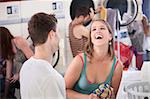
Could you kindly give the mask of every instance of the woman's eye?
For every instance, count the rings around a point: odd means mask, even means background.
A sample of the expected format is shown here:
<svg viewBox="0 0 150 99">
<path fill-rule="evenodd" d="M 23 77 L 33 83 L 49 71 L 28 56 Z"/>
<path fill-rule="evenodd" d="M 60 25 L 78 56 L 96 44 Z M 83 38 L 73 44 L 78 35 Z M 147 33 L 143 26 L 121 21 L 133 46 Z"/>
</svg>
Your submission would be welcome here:
<svg viewBox="0 0 150 99">
<path fill-rule="evenodd" d="M 105 30 L 105 28 L 100 28 L 101 30 Z"/>
<path fill-rule="evenodd" d="M 92 29 L 92 31 L 95 31 L 97 29 Z"/>
</svg>

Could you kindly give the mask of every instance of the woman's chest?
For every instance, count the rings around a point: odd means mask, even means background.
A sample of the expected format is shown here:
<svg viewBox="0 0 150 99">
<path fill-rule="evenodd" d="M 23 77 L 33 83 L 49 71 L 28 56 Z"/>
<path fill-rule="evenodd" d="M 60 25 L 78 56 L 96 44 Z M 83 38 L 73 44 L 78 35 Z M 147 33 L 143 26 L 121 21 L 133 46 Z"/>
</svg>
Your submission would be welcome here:
<svg viewBox="0 0 150 99">
<path fill-rule="evenodd" d="M 110 73 L 112 68 L 111 63 L 101 63 L 103 64 L 97 63 L 98 64 L 95 63 L 93 64 L 87 64 L 86 71 L 86 78 L 92 83 L 101 83 L 106 81 Z"/>
</svg>

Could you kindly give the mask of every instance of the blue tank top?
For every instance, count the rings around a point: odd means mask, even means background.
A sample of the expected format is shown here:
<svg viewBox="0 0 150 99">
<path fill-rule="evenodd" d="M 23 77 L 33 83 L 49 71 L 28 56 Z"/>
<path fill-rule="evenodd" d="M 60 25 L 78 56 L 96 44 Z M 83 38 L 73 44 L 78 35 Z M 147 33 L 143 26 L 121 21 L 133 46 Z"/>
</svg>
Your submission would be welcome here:
<svg viewBox="0 0 150 99">
<path fill-rule="evenodd" d="M 84 52 L 84 67 L 82 71 L 79 79 L 76 83 L 73 89 L 74 90 L 80 93 L 86 94 L 90 94 L 91 93 L 96 89 L 102 84 L 109 84 L 110 85 L 113 75 L 115 69 L 116 59 L 117 61 L 116 57 L 114 57 L 113 64 L 112 63 L 112 68 L 105 82 L 104 82 L 97 84 L 90 84 L 87 79 L 86 76 L 86 55 Z"/>
</svg>

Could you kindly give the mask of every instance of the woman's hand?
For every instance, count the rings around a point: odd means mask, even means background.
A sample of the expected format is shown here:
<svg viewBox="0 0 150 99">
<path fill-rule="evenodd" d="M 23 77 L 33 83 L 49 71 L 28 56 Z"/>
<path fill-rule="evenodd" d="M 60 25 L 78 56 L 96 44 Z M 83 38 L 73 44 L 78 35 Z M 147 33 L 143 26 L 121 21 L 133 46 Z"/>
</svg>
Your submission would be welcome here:
<svg viewBox="0 0 150 99">
<path fill-rule="evenodd" d="M 92 93 L 93 94 L 90 94 L 88 99 L 100 99 L 97 95 Z"/>
<path fill-rule="evenodd" d="M 15 83 L 18 79 L 19 81 L 19 73 L 17 73 L 12 76 L 14 77 L 11 77 L 10 82 L 11 83 Z"/>
</svg>

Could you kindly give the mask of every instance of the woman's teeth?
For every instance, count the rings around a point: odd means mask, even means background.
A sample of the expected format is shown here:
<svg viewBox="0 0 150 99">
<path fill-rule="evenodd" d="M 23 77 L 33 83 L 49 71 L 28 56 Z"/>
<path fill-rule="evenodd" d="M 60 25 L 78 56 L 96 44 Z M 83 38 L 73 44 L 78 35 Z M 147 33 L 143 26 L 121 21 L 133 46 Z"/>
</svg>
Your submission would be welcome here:
<svg viewBox="0 0 150 99">
<path fill-rule="evenodd" d="M 102 36 L 100 35 L 96 35 L 96 37 L 94 38 L 98 39 L 102 39 Z"/>
</svg>

